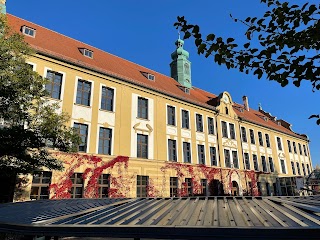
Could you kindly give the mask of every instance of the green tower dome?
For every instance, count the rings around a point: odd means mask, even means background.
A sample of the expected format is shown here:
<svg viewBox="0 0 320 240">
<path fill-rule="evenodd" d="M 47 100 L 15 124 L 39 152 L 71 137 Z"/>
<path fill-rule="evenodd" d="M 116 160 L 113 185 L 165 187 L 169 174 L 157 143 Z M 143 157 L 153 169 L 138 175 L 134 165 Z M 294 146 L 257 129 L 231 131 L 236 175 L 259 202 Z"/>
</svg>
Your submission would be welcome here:
<svg viewBox="0 0 320 240">
<path fill-rule="evenodd" d="M 178 81 L 181 85 L 185 87 L 190 88 L 192 87 L 191 80 L 191 63 L 188 59 L 189 57 L 189 53 L 185 50 L 183 49 L 184 41 L 179 38 L 175 43 L 176 47 L 176 50 L 171 54 L 172 62 L 170 63 L 171 73 L 171 77 Z"/>
</svg>

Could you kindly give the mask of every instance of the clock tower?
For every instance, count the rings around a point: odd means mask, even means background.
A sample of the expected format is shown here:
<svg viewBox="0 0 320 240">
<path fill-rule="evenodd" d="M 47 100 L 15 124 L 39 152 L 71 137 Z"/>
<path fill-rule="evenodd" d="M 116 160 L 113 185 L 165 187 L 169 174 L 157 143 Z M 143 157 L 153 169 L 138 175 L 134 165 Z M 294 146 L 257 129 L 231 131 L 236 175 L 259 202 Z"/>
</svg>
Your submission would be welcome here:
<svg viewBox="0 0 320 240">
<path fill-rule="evenodd" d="M 171 77 L 178 81 L 181 85 L 185 87 L 190 88 L 192 87 L 191 78 L 191 63 L 188 59 L 189 57 L 189 53 L 185 50 L 183 48 L 184 41 L 180 39 L 180 36 L 179 39 L 175 42 L 176 48 L 176 50 L 171 54 L 172 62 L 170 63 L 171 73 Z"/>
</svg>

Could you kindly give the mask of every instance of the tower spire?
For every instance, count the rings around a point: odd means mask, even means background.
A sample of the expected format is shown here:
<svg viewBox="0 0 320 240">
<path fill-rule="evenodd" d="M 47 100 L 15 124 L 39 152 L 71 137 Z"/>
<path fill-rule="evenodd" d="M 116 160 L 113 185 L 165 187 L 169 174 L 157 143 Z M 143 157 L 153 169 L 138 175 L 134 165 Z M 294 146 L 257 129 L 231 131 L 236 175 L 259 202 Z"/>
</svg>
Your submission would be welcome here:
<svg viewBox="0 0 320 240">
<path fill-rule="evenodd" d="M 189 53 L 185 50 L 183 48 L 184 42 L 180 37 L 180 33 L 178 30 L 178 39 L 175 43 L 176 47 L 176 50 L 171 54 L 172 62 L 170 63 L 171 73 L 171 77 L 178 81 L 181 85 L 185 87 L 190 88 L 192 87 L 191 80 L 191 63 L 188 59 L 189 57 Z"/>
</svg>

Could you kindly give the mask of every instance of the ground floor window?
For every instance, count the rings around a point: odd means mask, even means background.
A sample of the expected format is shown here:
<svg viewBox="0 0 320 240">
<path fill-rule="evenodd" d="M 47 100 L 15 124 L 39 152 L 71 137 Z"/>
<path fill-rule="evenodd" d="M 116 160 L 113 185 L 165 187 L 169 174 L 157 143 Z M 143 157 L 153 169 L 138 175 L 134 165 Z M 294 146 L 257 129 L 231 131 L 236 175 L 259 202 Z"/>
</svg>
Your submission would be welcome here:
<svg viewBox="0 0 320 240">
<path fill-rule="evenodd" d="M 99 190 L 99 198 L 108 198 L 109 194 L 108 196 L 110 185 L 110 174 L 101 174 L 98 180 Z"/>
<path fill-rule="evenodd" d="M 72 183 L 72 186 L 70 191 L 71 197 L 72 198 L 82 198 L 83 194 L 83 182 L 82 173 L 74 173 L 71 177 L 70 179 Z"/>
<path fill-rule="evenodd" d="M 148 179 L 150 177 L 146 176 L 137 175 L 137 197 L 147 197 L 147 193 Z"/>
<path fill-rule="evenodd" d="M 33 177 L 31 189 L 30 199 L 34 200 L 45 199 L 49 199 L 49 185 L 51 184 L 52 172 L 46 171 L 36 171 L 38 172 L 34 172 Z"/>
<path fill-rule="evenodd" d="M 176 177 L 170 177 L 170 197 L 178 197 L 178 178 Z"/>
<path fill-rule="evenodd" d="M 201 179 L 201 183 L 200 181 L 201 185 L 201 194 L 202 196 L 206 196 L 207 194 L 207 179 Z"/>
<path fill-rule="evenodd" d="M 186 190 L 187 190 L 186 192 L 188 196 L 192 196 L 193 194 L 193 190 L 192 179 L 190 178 L 185 178 Z"/>
</svg>

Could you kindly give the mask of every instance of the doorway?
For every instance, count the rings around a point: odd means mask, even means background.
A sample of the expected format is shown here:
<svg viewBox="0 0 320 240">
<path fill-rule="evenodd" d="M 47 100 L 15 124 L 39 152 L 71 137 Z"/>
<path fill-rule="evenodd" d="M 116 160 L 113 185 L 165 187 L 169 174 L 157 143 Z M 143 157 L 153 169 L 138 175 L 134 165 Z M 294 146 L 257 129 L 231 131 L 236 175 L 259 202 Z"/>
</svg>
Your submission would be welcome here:
<svg viewBox="0 0 320 240">
<path fill-rule="evenodd" d="M 233 196 L 239 196 L 239 187 L 237 182 L 236 181 L 232 181 L 232 185 L 231 194 Z"/>
</svg>

